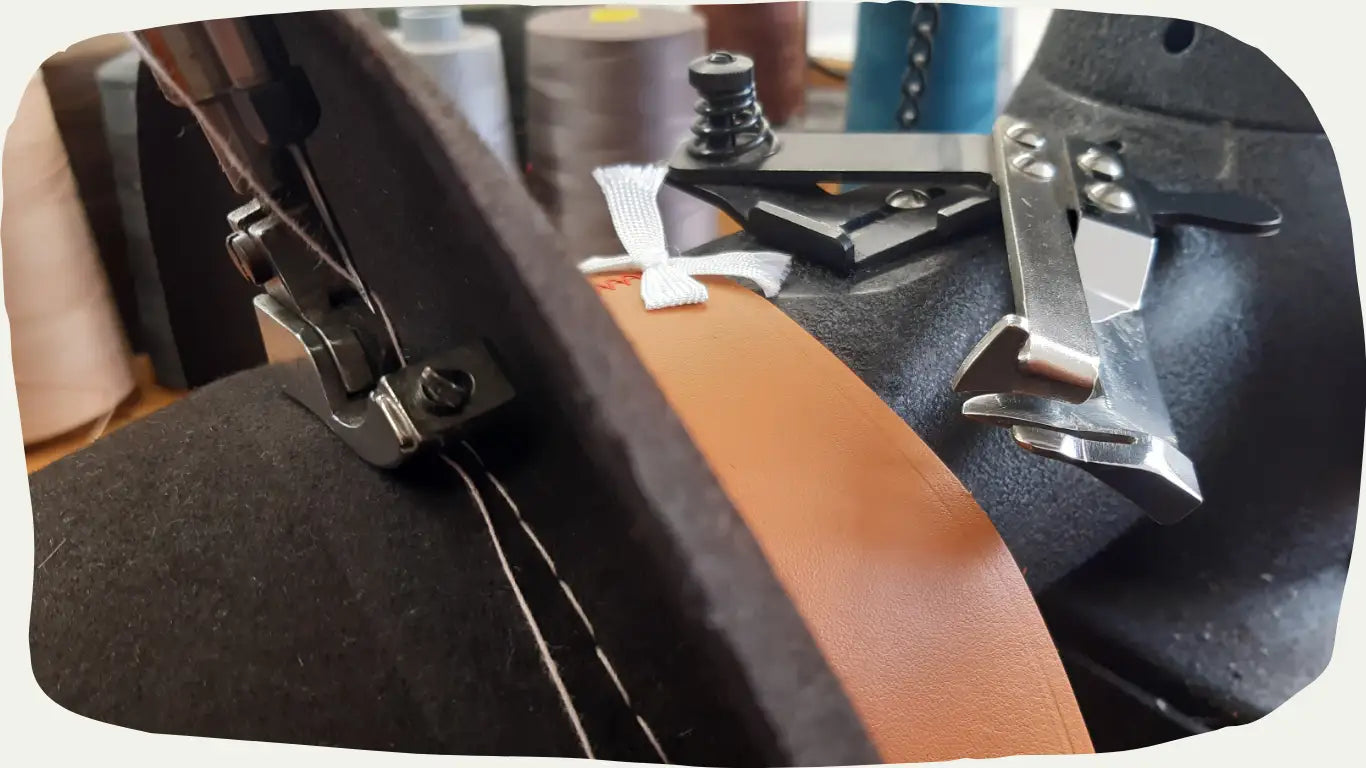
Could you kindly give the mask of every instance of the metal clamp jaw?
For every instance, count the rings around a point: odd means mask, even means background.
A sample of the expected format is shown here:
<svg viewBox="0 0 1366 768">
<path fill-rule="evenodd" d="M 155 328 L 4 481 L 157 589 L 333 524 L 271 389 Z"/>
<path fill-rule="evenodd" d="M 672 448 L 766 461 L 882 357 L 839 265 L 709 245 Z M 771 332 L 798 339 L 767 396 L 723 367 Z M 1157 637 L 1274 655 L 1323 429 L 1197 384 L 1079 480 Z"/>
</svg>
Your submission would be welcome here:
<svg viewBox="0 0 1366 768">
<path fill-rule="evenodd" d="M 1170 194 L 1131 176 L 1112 148 L 1061 135 L 1006 114 L 996 121 L 991 136 L 932 134 L 792 134 L 757 142 L 734 142 L 746 150 L 697 152 L 703 136 L 714 145 L 717 130 L 706 109 L 716 85 L 703 80 L 699 138 L 681 145 L 670 161 L 668 183 L 722 208 L 745 229 L 728 247 L 756 241 L 847 275 L 880 267 L 935 242 L 988 226 L 999 211 L 1017 311 L 1002 318 L 967 356 L 954 379 L 954 390 L 974 394 L 963 406 L 965 416 L 1011 428 L 1015 440 L 1027 450 L 1081 466 L 1133 500 L 1158 522 L 1178 521 L 1202 502 L 1192 462 L 1179 449 L 1148 349 L 1140 308 L 1161 228 L 1189 224 L 1263 236 L 1277 231 L 1281 215 L 1271 206 L 1233 194 Z M 859 185 L 834 194 L 817 186 L 824 181 Z M 726 87 L 753 87 L 729 72 Z"/>
</svg>

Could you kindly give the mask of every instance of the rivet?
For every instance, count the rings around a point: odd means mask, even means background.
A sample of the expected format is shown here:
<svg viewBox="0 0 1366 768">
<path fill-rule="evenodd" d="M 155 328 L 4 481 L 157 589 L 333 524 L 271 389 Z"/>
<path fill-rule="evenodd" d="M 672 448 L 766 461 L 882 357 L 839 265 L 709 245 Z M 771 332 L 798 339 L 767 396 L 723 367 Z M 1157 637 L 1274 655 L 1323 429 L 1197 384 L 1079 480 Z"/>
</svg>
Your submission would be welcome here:
<svg viewBox="0 0 1366 768">
<path fill-rule="evenodd" d="M 1014 156 L 1010 159 L 1010 164 L 1023 174 L 1040 181 L 1049 181 L 1056 175 L 1057 169 L 1053 164 L 1031 153 L 1021 153 Z"/>
<path fill-rule="evenodd" d="M 906 210 L 922 208 L 929 203 L 929 196 L 924 192 L 918 189 L 908 189 L 893 191 L 886 199 L 886 204 L 893 208 Z"/>
<path fill-rule="evenodd" d="M 1123 164 L 1111 154 L 1093 147 L 1086 150 L 1079 157 L 1077 162 L 1080 167 L 1097 177 L 1109 181 L 1115 181 L 1123 177 L 1124 173 Z"/>
<path fill-rule="evenodd" d="M 1132 213 L 1136 207 L 1136 201 L 1132 193 L 1120 185 L 1108 182 L 1099 182 L 1087 186 L 1086 193 L 1088 199 L 1104 210 L 1118 214 Z"/>
<path fill-rule="evenodd" d="M 1046 143 L 1046 137 L 1027 123 L 1017 121 L 1006 130 L 1005 135 L 1019 145 L 1032 149 L 1041 149 Z"/>
</svg>

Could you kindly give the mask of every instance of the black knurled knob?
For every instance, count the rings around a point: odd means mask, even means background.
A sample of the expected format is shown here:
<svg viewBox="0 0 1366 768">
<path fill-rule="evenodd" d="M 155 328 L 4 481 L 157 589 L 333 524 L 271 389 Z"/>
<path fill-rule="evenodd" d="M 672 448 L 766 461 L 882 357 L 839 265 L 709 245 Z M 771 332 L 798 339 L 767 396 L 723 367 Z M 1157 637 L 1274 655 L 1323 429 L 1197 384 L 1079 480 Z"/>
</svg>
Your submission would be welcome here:
<svg viewBox="0 0 1366 768">
<path fill-rule="evenodd" d="M 689 82 L 702 96 L 732 94 L 752 88 L 754 84 L 754 61 L 748 57 L 724 51 L 716 51 L 696 59 L 689 65 Z"/>
</svg>

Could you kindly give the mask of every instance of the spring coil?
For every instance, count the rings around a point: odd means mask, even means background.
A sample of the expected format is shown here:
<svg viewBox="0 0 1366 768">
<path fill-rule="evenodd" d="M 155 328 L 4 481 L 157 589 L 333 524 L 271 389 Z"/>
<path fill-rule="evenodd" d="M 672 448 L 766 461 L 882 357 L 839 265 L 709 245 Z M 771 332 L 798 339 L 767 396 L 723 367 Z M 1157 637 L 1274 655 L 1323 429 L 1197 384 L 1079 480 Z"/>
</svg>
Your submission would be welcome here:
<svg viewBox="0 0 1366 768">
<path fill-rule="evenodd" d="M 713 94 L 696 102 L 695 109 L 699 116 L 694 122 L 691 129 L 695 137 L 692 147 L 693 154 L 710 159 L 720 159 L 741 155 L 773 139 L 773 133 L 752 84 L 743 89 L 727 93 Z"/>
<path fill-rule="evenodd" d="M 933 55 L 933 43 L 940 21 L 940 10 L 937 3 L 916 3 L 911 15 L 911 35 L 907 48 L 907 67 L 901 83 L 902 100 L 898 112 L 898 122 L 902 129 L 907 130 L 914 128 L 921 117 L 920 103 L 926 89 L 929 70 Z"/>
</svg>

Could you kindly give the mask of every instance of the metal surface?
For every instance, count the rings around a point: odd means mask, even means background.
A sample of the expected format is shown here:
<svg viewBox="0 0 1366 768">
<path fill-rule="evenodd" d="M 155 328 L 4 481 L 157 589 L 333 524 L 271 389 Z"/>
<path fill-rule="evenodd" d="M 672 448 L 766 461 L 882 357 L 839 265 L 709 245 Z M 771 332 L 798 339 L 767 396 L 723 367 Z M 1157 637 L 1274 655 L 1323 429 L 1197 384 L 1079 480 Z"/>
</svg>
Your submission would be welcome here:
<svg viewBox="0 0 1366 768">
<path fill-rule="evenodd" d="M 1099 377 L 1094 397 L 1073 405 L 1026 394 L 996 393 L 972 397 L 963 404 L 964 416 L 1010 428 L 1016 443 L 1028 450 L 1083 467 L 1139 505 L 1158 523 L 1175 523 L 1201 504 L 1203 500 L 1193 463 L 1179 449 L 1151 356 L 1140 311 L 1156 251 L 1159 226 L 1180 222 L 1196 222 L 1227 230 L 1267 234 L 1279 226 L 1279 212 L 1257 201 L 1226 193 L 1172 195 L 1158 191 L 1142 180 L 1129 178 L 1120 160 L 1102 148 L 1073 140 L 1069 150 L 1080 173 L 1075 208 L 1081 212 L 1075 237 L 1075 257 L 1092 328 L 1099 343 Z"/>
<path fill-rule="evenodd" d="M 1146 439 L 1130 444 L 1089 441 L 1046 429 L 1019 426 L 1012 428 L 1012 435 L 1019 446 L 1038 454 L 1078 465 L 1134 502 L 1158 523 L 1171 524 L 1179 521 L 1201 504 L 1203 499 L 1195 478 L 1195 470 L 1190 460 L 1173 446 L 1162 440 Z"/>
<path fill-rule="evenodd" d="M 381 394 L 375 397 L 351 398 L 342 383 L 334 361 L 321 335 L 298 315 L 267 293 L 253 300 L 269 361 L 279 365 L 285 376 L 284 391 L 320 419 L 364 460 L 377 466 L 394 467 L 401 463 L 417 449 L 420 440 L 412 423 L 401 408 Z"/>
<path fill-rule="evenodd" d="M 785 185 L 830 182 L 972 185 L 986 189 L 992 185 L 991 137 L 976 134 L 894 133 L 880 134 L 786 133 L 780 137 L 773 153 L 758 159 L 743 158 L 734 162 L 717 162 L 695 157 L 689 150 L 691 142 L 683 142 L 670 160 L 669 182 L 676 185 L 726 184 L 757 185 Z"/>
<path fill-rule="evenodd" d="M 209 142 L 233 188 L 241 194 L 249 191 L 246 179 L 237 171 L 229 156 L 235 158 L 265 187 L 272 188 L 278 184 L 271 151 L 257 141 L 255 127 L 259 122 L 252 112 L 247 101 L 234 98 L 233 76 L 249 77 L 246 71 L 253 66 L 244 59 L 251 52 L 242 47 L 233 48 L 232 73 L 220 57 L 214 38 L 215 34 L 226 44 L 232 32 L 221 24 L 215 26 L 213 32 L 206 25 L 193 23 L 170 25 L 137 33 L 158 59 L 166 76 L 175 83 L 170 85 L 157 69 L 152 70 L 163 92 L 171 102 L 184 107 L 187 100 L 197 106 L 203 119 L 222 140 Z"/>
<path fill-rule="evenodd" d="M 258 296 L 254 302 L 269 360 L 284 372 L 286 393 L 307 408 L 368 463 L 385 468 L 397 467 L 426 445 L 436 444 L 465 427 L 468 423 L 507 404 L 515 393 L 486 348 L 481 343 L 463 346 L 383 376 L 372 389 L 358 393 L 345 386 L 331 346 L 313 326 L 268 294 Z M 478 386 L 470 386 L 460 407 L 430 408 L 423 393 L 422 374 L 429 369 L 460 371 Z"/>
<path fill-rule="evenodd" d="M 755 187 L 740 185 L 683 186 L 684 190 L 726 211 L 764 247 L 781 250 L 844 274 L 879 268 L 924 246 L 993 220 L 996 209 L 990 196 L 974 186 L 891 187 L 879 185 L 863 186 L 836 194 L 814 186 L 778 187 Z"/>
<path fill-rule="evenodd" d="M 257 200 L 252 200 L 231 212 L 227 219 L 233 231 L 228 237 L 228 250 L 241 269 L 244 265 L 252 278 L 265 277 L 258 285 L 281 302 L 310 321 L 321 322 L 333 308 L 333 296 L 345 291 L 349 287 L 334 271 L 321 267 L 318 256 L 273 213 Z M 296 220 L 307 221 L 311 211 L 301 206 L 290 213 Z"/>
<path fill-rule="evenodd" d="M 1137 311 L 1116 314 L 1094 325 L 1101 344 L 1101 378 L 1096 396 L 1078 405 L 1025 395 L 987 394 L 968 399 L 961 410 L 966 417 L 1010 428 L 1016 443 L 1027 450 L 1081 466 L 1135 502 L 1159 523 L 1175 523 L 1201 504 L 1203 500 L 1193 464 L 1179 449 L 1150 355 L 1143 323 Z"/>
<path fill-rule="evenodd" d="M 1090 216 L 1080 219 L 1075 239 L 1075 248 L 1079 270 L 1086 290 L 1086 297 L 1092 322 L 1100 323 L 1117 314 L 1139 309 L 1147 282 L 1157 241 L 1151 235 L 1098 220 Z"/>
<path fill-rule="evenodd" d="M 1067 198 L 1071 184 L 1070 174 L 1059 178 L 1056 170 L 1070 166 L 1062 142 L 1048 140 L 1037 127 L 1003 114 L 993 128 L 993 146 L 1007 252 L 1015 295 L 1016 313 L 1005 316 L 969 354 L 954 379 L 953 388 L 961 392 L 1017 392 L 1079 403 L 1089 399 L 1099 378 L 1099 352 L 1090 322 L 1067 217 Z"/>
<path fill-rule="evenodd" d="M 1077 162 L 1080 168 L 1095 177 L 1109 181 L 1115 181 L 1123 176 L 1123 166 L 1115 155 L 1104 148 L 1094 147 L 1088 149 L 1079 156 Z"/>
</svg>

